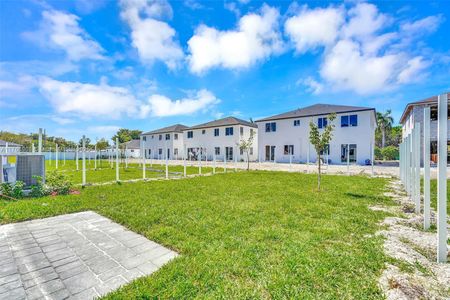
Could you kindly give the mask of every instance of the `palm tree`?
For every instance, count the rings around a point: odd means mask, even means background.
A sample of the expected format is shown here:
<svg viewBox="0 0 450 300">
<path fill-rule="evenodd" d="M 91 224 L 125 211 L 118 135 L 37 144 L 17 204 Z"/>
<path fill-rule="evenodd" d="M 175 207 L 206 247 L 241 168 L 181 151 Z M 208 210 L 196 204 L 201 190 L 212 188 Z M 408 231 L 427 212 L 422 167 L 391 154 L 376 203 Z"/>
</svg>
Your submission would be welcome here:
<svg viewBox="0 0 450 300">
<path fill-rule="evenodd" d="M 386 135 L 386 131 L 391 129 L 393 122 L 394 124 L 394 120 L 391 115 L 391 111 L 390 109 L 383 113 L 377 112 L 377 124 L 380 131 L 381 129 L 382 137 L 382 148 L 386 147 L 385 146 Z"/>
</svg>

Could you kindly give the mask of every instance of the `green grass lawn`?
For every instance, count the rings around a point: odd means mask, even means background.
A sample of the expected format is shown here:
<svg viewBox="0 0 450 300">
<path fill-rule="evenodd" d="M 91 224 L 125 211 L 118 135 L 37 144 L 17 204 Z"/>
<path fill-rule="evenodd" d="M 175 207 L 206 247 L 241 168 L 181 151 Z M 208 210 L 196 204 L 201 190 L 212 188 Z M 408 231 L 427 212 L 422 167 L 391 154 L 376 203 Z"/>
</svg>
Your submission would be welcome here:
<svg viewBox="0 0 450 300">
<path fill-rule="evenodd" d="M 94 170 L 94 162 L 92 159 L 90 164 L 87 160 L 86 163 L 86 183 L 97 183 L 112 182 L 116 180 L 116 177 L 115 162 L 112 169 L 107 160 L 99 160 L 97 163 L 97 170 Z M 50 172 L 54 171 L 61 172 L 69 177 L 70 180 L 75 184 L 82 184 L 82 164 L 80 160 L 79 165 L 79 171 L 76 170 L 76 162 L 72 160 L 73 161 L 66 161 L 66 164 L 60 162 L 57 170 L 55 162 L 46 161 L 46 172 Z M 119 175 L 120 180 L 142 179 L 142 167 L 137 164 L 133 164 L 129 163 L 127 169 L 125 163 L 120 162 Z M 165 178 L 165 165 L 157 164 L 151 164 L 147 161 L 146 168 L 146 178 Z M 182 166 L 169 166 L 169 177 L 179 177 L 183 175 L 184 167 Z M 190 175 L 199 173 L 197 162 L 193 164 L 187 161 L 187 174 Z M 210 167 L 202 167 L 202 174 L 210 173 L 214 170 Z M 216 172 L 224 172 L 223 168 L 216 168 Z"/>
<path fill-rule="evenodd" d="M 138 299 L 235 298 L 258 299 L 262 298 L 329 299 L 378 299 L 384 297 L 377 286 L 377 280 L 388 258 L 383 253 L 382 238 L 374 235 L 386 213 L 368 210 L 369 205 L 393 203 L 387 198 L 381 195 L 388 180 L 379 178 L 335 176 L 323 176 L 325 191 L 316 192 L 316 176 L 296 173 L 252 171 L 191 178 L 180 180 L 140 182 L 88 187 L 81 190 L 81 195 L 74 195 L 28 199 L 15 202 L 0 201 L 0 223 L 7 223 L 86 210 L 93 210 L 139 233 L 180 253 L 179 257 L 152 275 L 135 281 L 106 297 L 112 299 Z"/>
</svg>

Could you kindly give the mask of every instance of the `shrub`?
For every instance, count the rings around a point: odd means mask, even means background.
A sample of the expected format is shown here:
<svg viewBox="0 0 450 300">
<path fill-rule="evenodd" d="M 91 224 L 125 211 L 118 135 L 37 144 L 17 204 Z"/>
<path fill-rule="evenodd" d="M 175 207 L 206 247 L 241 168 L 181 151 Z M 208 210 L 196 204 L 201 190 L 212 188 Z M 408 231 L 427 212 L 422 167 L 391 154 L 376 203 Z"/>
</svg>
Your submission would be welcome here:
<svg viewBox="0 0 450 300">
<path fill-rule="evenodd" d="M 34 179 L 36 179 L 36 184 L 31 186 L 31 191 L 29 195 L 32 197 L 41 197 L 49 194 L 49 191 L 47 187 L 43 184 L 43 180 L 41 176 L 33 176 Z"/>
<path fill-rule="evenodd" d="M 64 195 L 69 194 L 72 187 L 72 183 L 67 176 L 61 173 L 56 172 L 56 170 L 54 171 L 49 173 L 46 178 L 46 183 L 45 185 L 48 191 L 48 193 L 56 193 L 62 195 Z"/>
<path fill-rule="evenodd" d="M 23 192 L 24 184 L 22 181 L 17 181 L 14 183 L 2 183 L 0 186 L 0 192 L 5 195 L 13 198 L 18 199 L 23 198 L 24 194 Z"/>
<path fill-rule="evenodd" d="M 381 150 L 383 158 L 383 159 L 388 160 L 393 160 L 397 159 L 399 155 L 399 151 L 397 147 L 393 146 L 387 146 Z"/>
<path fill-rule="evenodd" d="M 381 148 L 377 147 L 375 147 L 374 152 L 375 159 L 379 160 L 383 159 L 383 157 Z"/>
</svg>

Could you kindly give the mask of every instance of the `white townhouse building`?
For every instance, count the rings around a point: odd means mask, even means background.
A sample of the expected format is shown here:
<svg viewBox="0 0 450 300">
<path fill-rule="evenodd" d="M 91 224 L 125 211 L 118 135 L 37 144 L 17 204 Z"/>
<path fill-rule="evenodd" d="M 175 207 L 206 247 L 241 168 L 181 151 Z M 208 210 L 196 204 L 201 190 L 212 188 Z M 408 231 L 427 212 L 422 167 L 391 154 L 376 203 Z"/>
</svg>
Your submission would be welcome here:
<svg viewBox="0 0 450 300">
<path fill-rule="evenodd" d="M 372 159 L 372 154 L 374 149 L 376 124 L 376 112 L 374 108 L 324 104 L 316 104 L 310 106 L 265 118 L 256 121 L 258 128 L 259 153 L 262 161 L 289 162 L 292 154 L 292 162 L 306 162 L 309 152 L 310 162 L 315 162 L 317 158 L 314 148 L 309 141 L 310 121 L 317 124 L 319 128 L 324 128 L 330 122 L 326 117 L 332 113 L 337 113 L 334 122 L 335 127 L 332 140 L 324 154 L 324 159 L 328 159 L 329 164 L 346 164 L 348 154 L 350 162 L 363 165 Z"/>
<path fill-rule="evenodd" d="M 170 126 L 147 132 L 142 134 L 145 151 L 146 158 L 163 159 L 180 159 L 184 156 L 183 149 L 184 149 L 183 144 L 183 131 L 189 127 L 181 124 L 176 124 L 171 126 Z"/>
<path fill-rule="evenodd" d="M 438 124 L 437 120 L 438 116 L 438 96 L 433 96 L 419 101 L 408 103 L 400 119 L 400 122 L 402 126 L 402 137 L 404 138 L 411 133 L 416 123 L 420 123 L 421 133 L 421 144 L 423 144 L 424 112 L 424 108 L 430 107 L 430 117 L 431 121 L 430 126 L 430 148 L 431 160 L 436 163 L 437 161 L 437 130 Z M 447 161 L 450 162 L 450 130 L 448 134 L 447 142 L 449 150 Z M 450 105 L 448 108 L 448 116 L 449 120 L 447 122 L 450 129 Z M 423 164 L 423 149 L 422 147 L 420 156 L 421 160 L 421 164 Z M 450 93 L 447 93 L 447 101 L 450 101 Z"/>
<path fill-rule="evenodd" d="M 258 146 L 257 124 L 233 117 L 227 117 L 191 127 L 184 130 L 184 142 L 190 159 L 197 159 L 201 150 L 202 155 L 202 159 L 212 160 L 214 157 L 218 160 L 222 160 L 225 158 L 230 161 L 238 160 L 239 161 L 246 161 L 246 156 L 244 152 L 240 150 L 239 146 L 240 140 L 248 140 L 251 134 L 253 134 L 253 145 L 249 151 L 249 160 L 257 160 L 258 156 Z"/>
<path fill-rule="evenodd" d="M 125 143 L 124 143 L 123 147 L 126 152 L 126 156 L 130 158 L 139 158 L 141 157 L 140 148 L 140 140 L 138 139 L 136 140 L 131 140 Z"/>
</svg>

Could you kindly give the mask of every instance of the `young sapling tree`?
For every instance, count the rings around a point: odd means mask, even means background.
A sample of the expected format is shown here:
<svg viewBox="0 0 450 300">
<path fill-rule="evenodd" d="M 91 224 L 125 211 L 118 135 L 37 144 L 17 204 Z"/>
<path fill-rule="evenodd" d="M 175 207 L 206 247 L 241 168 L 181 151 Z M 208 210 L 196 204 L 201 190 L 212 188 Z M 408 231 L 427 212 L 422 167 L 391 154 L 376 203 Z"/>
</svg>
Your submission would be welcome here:
<svg viewBox="0 0 450 300">
<path fill-rule="evenodd" d="M 241 139 L 239 143 L 238 142 L 238 146 L 243 153 L 245 153 L 245 154 L 247 158 L 247 172 L 249 169 L 249 161 L 250 149 L 252 148 L 254 139 L 254 131 L 252 130 L 248 139 Z"/>
<path fill-rule="evenodd" d="M 310 133 L 309 137 L 310 139 L 310 143 L 314 146 L 316 153 L 317 157 L 318 169 L 318 189 L 320 192 L 321 186 L 321 155 L 326 149 L 327 151 L 327 146 L 330 142 L 332 138 L 332 132 L 334 128 L 333 120 L 336 118 L 335 112 L 327 116 L 328 121 L 326 125 L 323 126 L 323 132 L 321 133 L 321 129 L 319 129 L 317 124 L 315 124 L 311 119 L 310 124 Z"/>
</svg>

